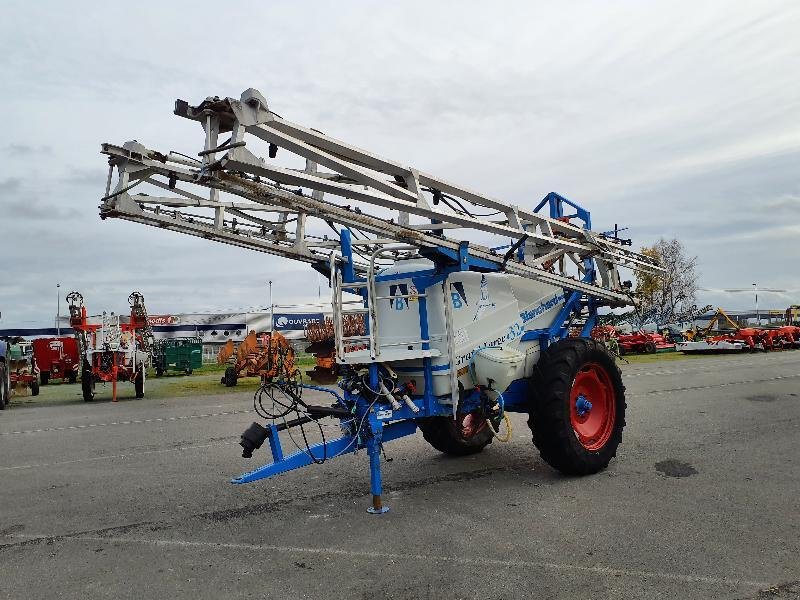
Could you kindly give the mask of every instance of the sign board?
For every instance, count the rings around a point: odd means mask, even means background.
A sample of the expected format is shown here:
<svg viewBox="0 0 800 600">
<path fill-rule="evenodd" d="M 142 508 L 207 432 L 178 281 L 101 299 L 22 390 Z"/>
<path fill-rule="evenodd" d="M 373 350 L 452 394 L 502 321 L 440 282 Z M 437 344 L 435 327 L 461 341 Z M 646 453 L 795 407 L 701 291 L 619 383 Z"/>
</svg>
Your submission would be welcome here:
<svg viewBox="0 0 800 600">
<path fill-rule="evenodd" d="M 303 330 L 306 325 L 313 322 L 324 323 L 324 313 L 275 313 L 273 316 L 273 328 L 277 331 L 292 331 Z"/>
<path fill-rule="evenodd" d="M 174 315 L 148 315 L 148 323 L 150 326 L 154 326 L 173 325 L 179 323 L 180 319 Z"/>
</svg>

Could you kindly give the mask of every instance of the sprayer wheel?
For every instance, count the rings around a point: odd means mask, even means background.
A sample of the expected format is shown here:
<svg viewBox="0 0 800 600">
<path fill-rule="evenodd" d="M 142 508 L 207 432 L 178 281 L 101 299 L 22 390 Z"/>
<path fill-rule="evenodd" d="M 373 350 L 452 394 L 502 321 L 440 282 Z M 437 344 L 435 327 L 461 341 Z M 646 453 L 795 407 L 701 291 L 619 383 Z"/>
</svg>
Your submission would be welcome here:
<svg viewBox="0 0 800 600">
<path fill-rule="evenodd" d="M 605 469 L 616 453 L 625 423 L 625 391 L 620 372 L 613 358 L 603 344 L 590 339 L 568 338 L 551 345 L 543 352 L 530 380 L 531 400 L 529 425 L 532 431 L 533 441 L 545 462 L 566 475 L 588 475 Z"/>
<path fill-rule="evenodd" d="M 480 411 L 475 411 L 470 413 L 460 414 L 455 418 L 442 416 L 432 417 L 417 420 L 417 424 L 422 431 L 424 439 L 437 450 L 449 455 L 464 456 L 481 452 L 493 439 L 494 435 Z"/>
<path fill-rule="evenodd" d="M 8 374 L 6 370 L 6 366 L 4 362 L 0 362 L 0 410 L 4 410 L 8 401 L 9 392 L 8 379 Z"/>
<path fill-rule="evenodd" d="M 82 392 L 84 401 L 90 401 L 93 399 L 95 391 L 95 382 L 91 367 L 86 363 L 82 371 L 81 378 Z"/>
<path fill-rule="evenodd" d="M 231 366 L 226 368 L 224 375 L 222 379 L 222 383 L 227 387 L 231 387 L 236 386 L 238 377 L 237 378 L 237 373 L 235 368 Z"/>
<path fill-rule="evenodd" d="M 144 367 L 138 369 L 134 381 L 135 392 L 135 396 L 138 400 L 144 397 Z"/>
</svg>

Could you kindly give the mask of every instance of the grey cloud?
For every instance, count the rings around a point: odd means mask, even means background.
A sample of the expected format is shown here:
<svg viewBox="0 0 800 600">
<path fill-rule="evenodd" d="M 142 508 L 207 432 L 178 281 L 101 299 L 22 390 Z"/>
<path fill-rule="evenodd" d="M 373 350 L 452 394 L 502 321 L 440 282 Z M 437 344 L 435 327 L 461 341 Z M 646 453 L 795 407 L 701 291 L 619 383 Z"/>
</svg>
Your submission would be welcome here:
<svg viewBox="0 0 800 600">
<path fill-rule="evenodd" d="M 765 210 L 773 212 L 781 215 L 800 216 L 800 194 L 788 194 L 776 199 L 768 202 L 765 206 Z"/>
<path fill-rule="evenodd" d="M 45 220 L 53 220 L 58 221 L 76 219 L 80 216 L 80 212 L 72 208 L 65 208 L 50 204 L 43 203 L 37 199 L 28 198 L 13 200 L 4 203 L 4 217 L 11 218 Z"/>
<path fill-rule="evenodd" d="M 22 181 L 20 177 L 10 177 L 0 181 L 0 194 L 15 192 L 20 189 Z"/>
<path fill-rule="evenodd" d="M 71 168 L 67 175 L 63 176 L 60 181 L 68 185 L 85 186 L 90 186 L 97 191 L 102 191 L 107 180 L 107 170 L 96 168 Z"/>
<path fill-rule="evenodd" d="M 3 148 L 3 153 L 8 156 L 13 156 L 26 157 L 38 154 L 49 155 L 53 153 L 53 148 L 48 145 L 40 145 L 36 146 L 22 143 L 12 143 Z"/>
</svg>

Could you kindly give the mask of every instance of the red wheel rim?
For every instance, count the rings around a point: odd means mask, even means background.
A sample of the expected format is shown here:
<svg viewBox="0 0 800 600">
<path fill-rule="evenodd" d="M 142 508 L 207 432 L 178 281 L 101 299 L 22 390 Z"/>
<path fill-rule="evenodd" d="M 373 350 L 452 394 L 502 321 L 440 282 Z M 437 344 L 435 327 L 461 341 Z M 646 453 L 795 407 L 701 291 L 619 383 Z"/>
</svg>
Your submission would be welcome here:
<svg viewBox="0 0 800 600">
<path fill-rule="evenodd" d="M 582 367 L 575 377 L 570 396 L 570 418 L 573 429 L 578 440 L 585 449 L 595 451 L 602 449 L 611 437 L 614 428 L 616 408 L 614 389 L 607 371 L 600 365 L 596 363 L 588 363 Z"/>
<path fill-rule="evenodd" d="M 470 439 L 482 431 L 486 426 L 486 419 L 478 412 L 472 412 L 470 413 L 458 415 L 456 422 L 456 428 L 462 439 Z"/>
</svg>

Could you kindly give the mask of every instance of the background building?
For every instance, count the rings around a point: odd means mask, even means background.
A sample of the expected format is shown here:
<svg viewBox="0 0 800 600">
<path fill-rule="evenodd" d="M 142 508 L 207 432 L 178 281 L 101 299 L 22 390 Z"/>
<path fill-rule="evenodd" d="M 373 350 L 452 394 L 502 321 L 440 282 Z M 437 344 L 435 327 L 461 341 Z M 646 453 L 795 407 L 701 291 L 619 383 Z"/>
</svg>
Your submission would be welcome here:
<svg viewBox="0 0 800 600">
<path fill-rule="evenodd" d="M 147 315 L 156 339 L 192 337 L 200 338 L 203 343 L 203 362 L 214 362 L 220 346 L 230 340 L 239 343 L 251 331 L 258 333 L 276 330 L 290 340 L 297 351 L 303 351 L 305 347 L 304 326 L 311 321 L 320 321 L 331 316 L 330 307 L 316 305 L 304 306 L 280 306 L 276 305 L 273 312 L 179 313 Z M 28 339 L 57 336 L 57 327 L 45 327 L 13 328 L 0 329 L 0 337 L 11 336 L 20 336 Z M 72 335 L 73 331 L 69 324 L 69 317 L 61 316 L 61 335 Z M 92 315 L 88 321 L 99 323 L 103 315 Z M 128 322 L 129 316 L 125 314 L 121 316 L 121 322 Z"/>
</svg>

